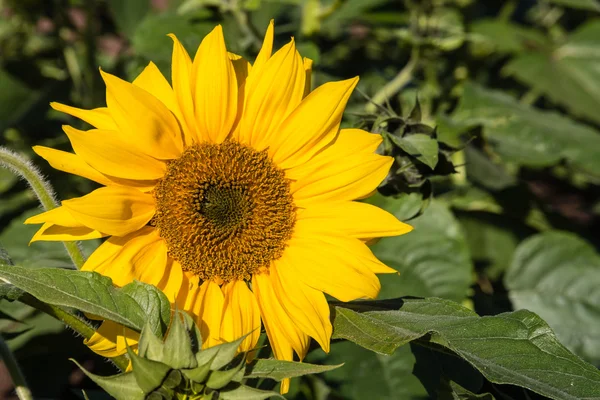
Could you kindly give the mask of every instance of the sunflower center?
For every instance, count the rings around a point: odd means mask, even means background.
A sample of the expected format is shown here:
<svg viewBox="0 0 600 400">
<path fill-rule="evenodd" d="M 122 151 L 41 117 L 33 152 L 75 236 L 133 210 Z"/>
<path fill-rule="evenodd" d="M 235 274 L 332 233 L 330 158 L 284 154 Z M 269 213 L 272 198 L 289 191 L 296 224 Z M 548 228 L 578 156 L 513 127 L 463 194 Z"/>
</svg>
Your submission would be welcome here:
<svg viewBox="0 0 600 400">
<path fill-rule="evenodd" d="M 167 244 L 169 255 L 180 263 L 185 271 L 192 272 L 202 280 L 218 278 L 225 282 L 235 279 L 249 280 L 251 275 L 280 257 L 292 233 L 295 220 L 295 207 L 288 182 L 283 171 L 274 165 L 265 151 L 259 152 L 247 146 L 232 142 L 225 142 L 221 144 L 197 144 L 186 149 L 179 158 L 169 163 L 165 174 L 154 191 L 157 209 L 153 222 Z"/>
</svg>

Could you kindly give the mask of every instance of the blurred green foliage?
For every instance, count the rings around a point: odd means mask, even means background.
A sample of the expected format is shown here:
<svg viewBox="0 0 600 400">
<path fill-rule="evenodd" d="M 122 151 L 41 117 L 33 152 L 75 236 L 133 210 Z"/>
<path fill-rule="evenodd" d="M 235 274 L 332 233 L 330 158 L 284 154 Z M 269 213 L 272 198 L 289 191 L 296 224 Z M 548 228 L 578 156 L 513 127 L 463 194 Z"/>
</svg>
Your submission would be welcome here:
<svg viewBox="0 0 600 400">
<path fill-rule="evenodd" d="M 315 60 L 313 84 L 360 75 L 361 81 L 349 104 L 344 124 L 382 133 L 386 139 L 382 150 L 397 160 L 379 194 L 368 200 L 385 208 L 417 228 L 410 235 L 382 240 L 373 246 L 375 254 L 402 274 L 382 277 L 382 299 L 404 296 L 439 297 L 462 303 L 484 316 L 524 308 L 539 314 L 572 352 L 600 367 L 600 258 L 598 254 L 600 222 L 600 3 L 595 0 L 53 0 L 0 0 L 0 145 L 7 146 L 34 160 L 54 185 L 60 199 L 81 195 L 96 187 L 91 182 L 55 171 L 31 152 L 32 144 L 71 150 L 60 125 L 83 126 L 81 122 L 50 110 L 49 100 L 87 108 L 104 106 L 104 89 L 97 67 L 131 80 L 152 60 L 170 77 L 171 42 L 166 33 L 175 33 L 191 54 L 214 25 L 222 23 L 229 49 L 253 60 L 269 20 L 275 18 L 276 48 L 294 36 L 301 53 Z M 414 345 L 402 347 L 391 356 L 372 353 L 349 342 L 334 343 L 330 355 L 314 349 L 307 361 L 347 364 L 326 374 L 293 380 L 289 398 L 306 399 L 543 398 L 522 389 L 492 383 L 464 362 Z M 73 387 L 94 387 L 66 358 L 75 357 L 96 374 L 110 369 L 53 320 L 28 307 L 1 300 L 0 330 L 16 353 L 37 395 L 45 397 L 80 398 Z M 60 244 L 38 243 L 26 246 L 36 228 L 21 223 L 38 208 L 33 195 L 12 174 L 0 169 L 0 242 L 18 265 L 63 267 L 69 262 Z M 46 376 L 35 368 L 58 359 Z M 89 254 L 98 243 L 91 241 L 85 249 Z"/>
</svg>

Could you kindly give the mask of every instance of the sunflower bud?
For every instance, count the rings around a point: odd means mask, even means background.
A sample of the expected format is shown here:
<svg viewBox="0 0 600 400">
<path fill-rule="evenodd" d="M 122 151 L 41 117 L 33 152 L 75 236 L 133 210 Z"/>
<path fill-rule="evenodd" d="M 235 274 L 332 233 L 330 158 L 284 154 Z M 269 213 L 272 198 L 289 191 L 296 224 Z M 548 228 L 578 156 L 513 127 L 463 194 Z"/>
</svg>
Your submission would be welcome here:
<svg viewBox="0 0 600 400">
<path fill-rule="evenodd" d="M 165 340 L 158 338 L 148 325 L 142 330 L 137 353 L 128 346 L 128 354 L 131 361 L 131 371 L 108 377 L 97 376 L 87 371 L 77 364 L 87 376 L 118 400 L 155 399 L 200 399 L 204 398 L 219 399 L 241 398 L 250 394 L 257 399 L 279 395 L 274 392 L 260 390 L 248 387 L 240 383 L 245 376 L 246 353 L 238 353 L 238 349 L 245 336 L 235 341 L 218 345 L 203 350 L 200 331 L 190 316 L 185 313 L 177 311 Z"/>
</svg>

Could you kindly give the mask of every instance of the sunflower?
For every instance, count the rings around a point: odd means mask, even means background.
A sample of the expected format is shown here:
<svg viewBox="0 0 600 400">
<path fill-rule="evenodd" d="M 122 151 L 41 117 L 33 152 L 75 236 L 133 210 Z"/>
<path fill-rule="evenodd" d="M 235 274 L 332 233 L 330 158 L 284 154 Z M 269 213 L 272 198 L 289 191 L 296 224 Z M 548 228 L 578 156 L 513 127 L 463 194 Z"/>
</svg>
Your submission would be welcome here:
<svg viewBox="0 0 600 400">
<path fill-rule="evenodd" d="M 59 170 L 85 177 L 103 185 L 85 196 L 63 201 L 61 206 L 28 219 L 27 224 L 43 224 L 32 240 L 75 241 L 108 237 L 88 259 L 82 269 L 108 275 L 118 287 L 137 280 L 158 286 L 177 307 L 192 314 L 200 326 L 205 348 L 249 334 L 239 348 L 244 352 L 256 347 L 262 321 L 276 359 L 304 359 L 311 336 L 327 353 L 332 331 L 326 293 L 342 301 L 376 297 L 381 287 L 376 273 L 396 273 L 376 259 L 365 243 L 374 238 L 404 234 L 413 229 L 382 209 L 356 201 L 371 194 L 388 173 L 393 158 L 374 154 L 382 137 L 357 129 L 340 129 L 342 113 L 358 78 L 328 83 L 310 91 L 312 61 L 299 55 L 293 40 L 272 55 L 274 29 L 272 20 L 254 65 L 227 50 L 220 25 L 201 42 L 193 61 L 174 35 L 171 85 L 151 62 L 131 84 L 100 70 L 106 86 L 106 107 L 86 110 L 52 102 L 53 109 L 72 115 L 96 127 L 86 131 L 64 126 L 74 154 L 36 145 L 35 152 Z M 126 350 L 122 333 L 106 322 L 87 344 L 97 352 L 110 356 Z M 282 383 L 282 392 L 287 391 L 288 381 Z"/>
</svg>

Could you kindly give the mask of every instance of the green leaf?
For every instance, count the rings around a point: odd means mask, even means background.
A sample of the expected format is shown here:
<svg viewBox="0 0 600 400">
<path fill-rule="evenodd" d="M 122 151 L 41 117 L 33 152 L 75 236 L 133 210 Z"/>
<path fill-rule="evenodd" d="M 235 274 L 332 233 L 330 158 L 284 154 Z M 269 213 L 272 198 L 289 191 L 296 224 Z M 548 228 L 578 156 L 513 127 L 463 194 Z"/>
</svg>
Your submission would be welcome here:
<svg viewBox="0 0 600 400">
<path fill-rule="evenodd" d="M 130 347 L 127 347 L 127 352 L 131 361 L 133 374 L 137 383 L 144 393 L 150 393 L 161 386 L 162 383 L 167 376 L 171 368 L 163 363 L 138 356 Z"/>
<path fill-rule="evenodd" d="M 372 247 L 374 254 L 384 263 L 400 272 L 400 276 L 389 274 L 379 276 L 382 283 L 380 298 L 393 298 L 401 296 L 420 296 L 424 297 L 435 296 L 461 301 L 465 298 L 472 283 L 472 266 L 467 244 L 460 226 L 449 209 L 440 202 L 433 201 L 422 215 L 410 221 L 415 229 L 406 235 L 382 239 Z M 394 214 L 395 200 L 391 200 L 385 208 Z M 404 207 L 399 201 L 398 207 Z"/>
<path fill-rule="evenodd" d="M 233 360 L 236 356 L 238 347 L 247 335 L 245 335 L 234 341 L 207 348 L 200 351 L 195 355 L 199 366 L 210 362 L 210 369 L 214 371 L 222 368 Z"/>
<path fill-rule="evenodd" d="M 553 112 L 543 112 L 521 103 L 504 93 L 483 88 L 472 83 L 467 83 L 459 105 L 452 117 L 471 126 L 483 125 L 484 136 L 505 160 L 533 167 L 543 167 L 553 165 L 564 159 L 574 166 L 591 175 L 600 176 L 600 132 Z"/>
<path fill-rule="evenodd" d="M 233 368 L 226 370 L 215 370 L 210 373 L 205 383 L 207 387 L 216 390 L 221 389 L 231 382 L 238 373 L 243 367 L 245 363 L 245 357 L 240 357 L 238 365 Z"/>
<path fill-rule="evenodd" d="M 408 154 L 416 158 L 431 168 L 434 169 L 437 164 L 439 147 L 437 141 L 428 135 L 424 134 L 411 134 L 413 135 L 408 135 L 401 138 L 391 135 L 389 136 L 392 141 Z"/>
<path fill-rule="evenodd" d="M 508 53 L 518 53 L 526 51 L 532 47 L 542 47 L 546 46 L 548 41 L 542 33 L 534 29 L 514 24 L 508 21 L 493 19 L 479 19 L 470 24 L 471 38 L 471 44 L 476 55 L 488 55 L 493 52 Z"/>
<path fill-rule="evenodd" d="M 364 200 L 364 202 L 378 206 L 387 210 L 392 213 L 395 217 L 401 221 L 407 221 L 417 215 L 423 206 L 422 194 L 418 193 L 404 193 L 400 194 L 396 197 L 391 197 L 383 196 L 378 192 Z"/>
<path fill-rule="evenodd" d="M 600 3 L 596 0 L 549 0 L 550 2 L 558 5 L 585 10 L 595 11 L 600 12 Z"/>
<path fill-rule="evenodd" d="M 120 0 L 108 0 L 108 4 L 113 16 L 120 31 L 124 33 L 129 38 L 131 38 L 136 28 L 147 14 L 150 9 L 149 4 L 147 0 L 128 0 L 124 1 Z"/>
<path fill-rule="evenodd" d="M 262 390 L 239 384 L 240 385 L 233 388 L 219 391 L 219 399 L 228 400 L 261 400 L 271 398 L 276 398 L 285 399 L 284 397 L 275 392 Z"/>
<path fill-rule="evenodd" d="M 504 281 L 509 291 L 509 296 L 515 308 L 526 308 L 537 313 L 548 322 L 562 343 L 579 355 L 595 363 L 600 363 L 600 349 L 598 345 L 600 338 L 600 284 L 600 257 L 593 247 L 574 234 L 558 232 L 550 232 L 536 235 L 525 241 L 518 247 Z"/>
<path fill-rule="evenodd" d="M 164 293 L 152 285 L 137 281 L 133 281 L 122 288 L 121 291 L 135 300 L 147 316 L 147 322 L 152 330 L 159 338 L 163 336 L 169 324 L 171 313 L 170 302 Z"/>
<path fill-rule="evenodd" d="M 198 363 L 192 350 L 192 342 L 182 319 L 183 317 L 182 312 L 177 312 L 177 313 L 172 321 L 167 338 L 166 337 L 162 351 L 162 359 L 161 361 L 175 369 L 188 369 L 197 367 Z"/>
<path fill-rule="evenodd" d="M 156 320 L 157 316 L 151 316 L 146 312 L 151 311 L 163 310 L 163 306 L 155 304 L 158 299 L 166 299 L 163 294 L 139 296 L 139 293 L 153 290 L 159 292 L 156 288 L 139 282 L 130 284 L 121 289 L 114 287 L 110 278 L 106 277 L 94 272 L 88 272 L 50 268 L 39 268 L 35 269 L 4 265 L 0 265 L 0 277 L 44 302 L 60 306 L 72 307 L 84 312 L 93 314 L 131 328 L 140 331 L 147 320 Z M 135 298 L 147 300 L 140 303 Z"/>
<path fill-rule="evenodd" d="M 510 174 L 502 164 L 493 162 L 481 151 L 473 147 L 469 146 L 465 148 L 465 155 L 467 175 L 470 181 L 492 190 L 502 190 L 517 184 L 517 180 L 514 176 Z"/>
<path fill-rule="evenodd" d="M 10 126 L 21 119 L 32 107 L 40 99 L 40 92 L 34 91 L 2 69 L 0 69 L 0 132 L 4 132 Z"/>
<path fill-rule="evenodd" d="M 273 359 L 259 359 L 248 365 L 246 375 L 247 378 L 254 378 L 256 377 L 273 379 L 277 381 L 287 378 L 297 377 L 309 374 L 315 374 L 333 370 L 342 366 L 344 364 L 334 365 L 318 365 L 301 362 L 286 361 Z"/>
<path fill-rule="evenodd" d="M 335 307 L 334 331 L 333 338 L 348 339 L 368 349 L 384 354 L 391 354 L 398 347 L 429 334 L 432 342 L 448 348 L 469 362 L 492 383 L 517 385 L 554 399 L 566 399 L 597 398 L 600 385 L 600 371 L 571 353 L 558 341 L 546 323 L 536 315 L 525 310 L 491 316 L 479 317 L 473 312 L 451 301 L 433 298 L 420 300 L 406 299 L 398 311 L 374 311 L 358 313 L 346 308 Z"/>
<path fill-rule="evenodd" d="M 597 111 L 600 107 L 600 70 L 596 67 L 600 61 L 600 20 L 591 20 L 572 33 L 564 44 L 550 52 L 528 52 L 512 60 L 505 66 L 504 71 L 548 97 L 553 101 L 565 107 L 574 115 L 587 118 L 600 124 L 600 115 Z M 571 134 L 564 137 L 571 138 Z"/>
<path fill-rule="evenodd" d="M 127 372 L 122 374 L 106 377 L 96 375 L 89 372 L 74 360 L 72 360 L 84 373 L 87 376 L 99 386 L 116 399 L 119 400 L 142 400 L 146 397 L 137 384 L 132 372 Z"/>
<path fill-rule="evenodd" d="M 495 400 L 494 396 L 489 393 L 480 394 L 476 394 L 464 388 L 455 382 L 451 381 L 443 381 L 444 387 L 440 392 L 438 398 L 440 400 Z"/>
</svg>

